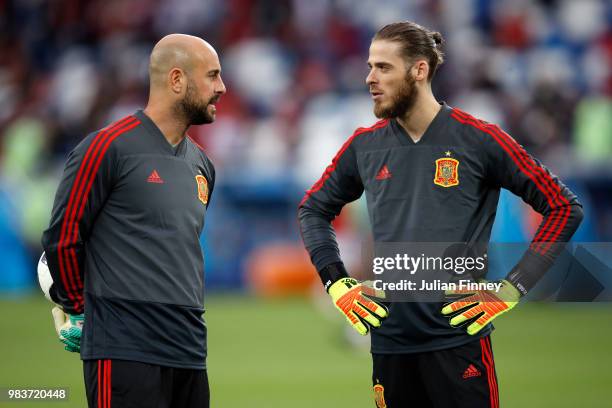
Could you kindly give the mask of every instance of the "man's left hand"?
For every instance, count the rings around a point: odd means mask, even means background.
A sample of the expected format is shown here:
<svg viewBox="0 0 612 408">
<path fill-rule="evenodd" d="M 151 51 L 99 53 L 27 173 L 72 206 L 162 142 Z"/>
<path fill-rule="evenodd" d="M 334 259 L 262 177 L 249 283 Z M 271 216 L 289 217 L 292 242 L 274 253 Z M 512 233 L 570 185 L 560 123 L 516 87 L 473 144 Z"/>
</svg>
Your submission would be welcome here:
<svg viewBox="0 0 612 408">
<path fill-rule="evenodd" d="M 467 333 L 473 335 L 477 333 L 498 316 L 510 310 L 518 304 L 521 294 L 512 284 L 502 279 L 499 291 L 487 290 L 468 290 L 464 289 L 448 290 L 444 293 L 448 296 L 465 296 L 445 305 L 441 311 L 443 315 L 447 316 L 451 315 L 450 321 L 450 325 L 454 327 L 460 326 L 467 323 Z"/>
</svg>

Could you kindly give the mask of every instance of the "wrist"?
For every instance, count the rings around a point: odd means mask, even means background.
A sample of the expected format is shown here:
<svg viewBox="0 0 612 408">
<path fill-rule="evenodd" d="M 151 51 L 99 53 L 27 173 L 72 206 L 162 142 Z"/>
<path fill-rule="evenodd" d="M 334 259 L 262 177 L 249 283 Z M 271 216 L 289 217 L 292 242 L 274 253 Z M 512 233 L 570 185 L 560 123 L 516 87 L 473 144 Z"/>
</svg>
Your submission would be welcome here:
<svg viewBox="0 0 612 408">
<path fill-rule="evenodd" d="M 84 315 L 82 314 L 70 314 L 68 315 L 70 322 L 74 325 L 78 325 L 83 323 L 84 319 Z"/>
<path fill-rule="evenodd" d="M 502 301 L 509 302 L 518 302 L 523 295 L 520 289 L 516 287 L 513 283 L 505 279 L 502 282 L 505 284 L 502 286 L 498 295 Z"/>
<path fill-rule="evenodd" d="M 349 277 L 348 273 L 345 268 L 342 262 L 338 262 L 326 266 L 319 271 L 319 274 L 324 285 L 325 290 L 329 293 L 329 290 L 332 285 L 341 279 Z"/>
<path fill-rule="evenodd" d="M 524 277 L 518 268 L 516 268 L 509 273 L 505 279 L 505 281 L 518 291 L 521 297 L 526 295 L 530 289 L 524 283 Z"/>
<path fill-rule="evenodd" d="M 537 254 L 531 250 L 528 250 L 523 256 L 520 261 L 512 270 L 505 279 L 515 287 L 518 289 L 522 296 L 524 296 L 532 289 L 551 266 L 552 262 L 545 257 Z"/>
<path fill-rule="evenodd" d="M 327 290 L 329 295 L 334 299 L 336 299 L 342 296 L 354 287 L 360 283 L 353 278 L 349 277 L 344 277 L 331 284 Z"/>
</svg>

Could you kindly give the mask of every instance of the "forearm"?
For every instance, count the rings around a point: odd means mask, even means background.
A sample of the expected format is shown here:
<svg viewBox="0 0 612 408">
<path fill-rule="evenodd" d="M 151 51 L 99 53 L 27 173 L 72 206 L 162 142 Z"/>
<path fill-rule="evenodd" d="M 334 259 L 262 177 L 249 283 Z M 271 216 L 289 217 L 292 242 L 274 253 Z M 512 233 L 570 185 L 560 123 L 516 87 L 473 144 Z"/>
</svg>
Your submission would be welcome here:
<svg viewBox="0 0 612 408">
<path fill-rule="evenodd" d="M 82 256 L 82 245 L 77 245 L 67 246 L 57 240 L 53 239 L 53 230 L 49 229 L 43 234 L 42 243 L 45 252 L 50 273 L 54 283 L 53 288 L 53 299 L 66 313 L 73 314 L 78 314 L 83 312 L 83 295 Z"/>
<path fill-rule="evenodd" d="M 348 276 L 340 257 L 336 236 L 335 232 L 331 224 L 331 218 L 325 214 L 312 208 L 302 206 L 298 211 L 298 218 L 303 241 L 313 263 L 326 289 L 334 282 L 343 277 Z"/>
<path fill-rule="evenodd" d="M 557 208 L 546 215 L 542 221 L 529 248 L 518 263 L 508 275 L 506 279 L 510 282 L 524 295 L 532 289 L 553 264 L 582 221 L 583 213 L 581 205 L 574 200 L 571 204 Z"/>
</svg>

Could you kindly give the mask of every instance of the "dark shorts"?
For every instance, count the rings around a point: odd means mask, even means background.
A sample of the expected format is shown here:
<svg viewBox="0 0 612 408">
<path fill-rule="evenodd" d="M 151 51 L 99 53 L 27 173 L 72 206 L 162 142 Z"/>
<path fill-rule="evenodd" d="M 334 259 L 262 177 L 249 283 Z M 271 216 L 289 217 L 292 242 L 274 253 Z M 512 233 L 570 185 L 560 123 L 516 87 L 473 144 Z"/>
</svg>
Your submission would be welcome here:
<svg viewBox="0 0 612 408">
<path fill-rule="evenodd" d="M 85 360 L 83 363 L 86 392 L 89 408 L 109 408 L 113 407 L 130 408 L 177 408 L 192 407 L 205 408 L 209 407 L 209 384 L 206 370 L 201 370 L 174 368 L 136 362 L 120 360 Z"/>
<path fill-rule="evenodd" d="M 412 407 L 425 408 L 429 407 L 442 408 L 497 408 L 499 404 L 498 388 L 490 337 L 487 336 L 464 345 L 454 348 L 437 351 L 411 354 L 373 354 L 373 383 L 375 400 L 377 408 L 407 408 Z"/>
</svg>

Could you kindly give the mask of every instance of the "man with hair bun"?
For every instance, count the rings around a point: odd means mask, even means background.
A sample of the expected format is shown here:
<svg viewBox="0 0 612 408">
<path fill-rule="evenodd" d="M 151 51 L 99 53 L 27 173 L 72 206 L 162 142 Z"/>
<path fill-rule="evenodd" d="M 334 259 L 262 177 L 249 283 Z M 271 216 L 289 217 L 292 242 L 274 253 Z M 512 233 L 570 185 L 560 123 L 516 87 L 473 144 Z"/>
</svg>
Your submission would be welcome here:
<svg viewBox="0 0 612 408">
<path fill-rule="evenodd" d="M 432 92 L 431 83 L 439 66 L 443 63 L 442 36 L 412 22 L 406 21 L 387 25 L 376 33 L 370 45 L 366 83 L 372 96 L 375 115 L 381 120 L 369 127 L 359 129 L 347 140 L 323 175 L 304 196 L 298 211 L 303 240 L 324 285 L 336 306 L 361 335 L 372 331 L 373 385 L 377 407 L 442 407 L 491 408 L 500 405 L 490 336 L 492 320 L 515 306 L 549 268 L 582 219 L 582 208 L 575 195 L 545 167 L 531 156 L 511 137 L 501 129 L 436 99 Z M 535 237 L 519 263 L 491 290 L 451 291 L 449 302 L 397 302 L 385 304 L 372 298 L 378 294 L 371 287 L 350 277 L 341 260 L 331 221 L 338 215 L 344 205 L 357 199 L 365 192 L 375 242 L 447 242 L 486 245 L 489 241 L 501 187 L 519 196 L 543 217 Z"/>
</svg>

